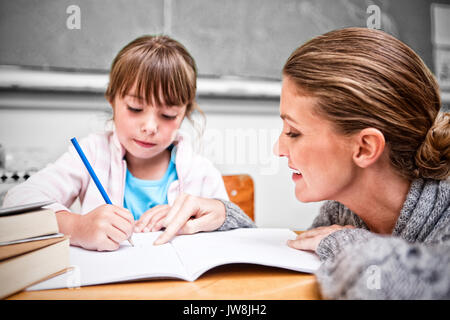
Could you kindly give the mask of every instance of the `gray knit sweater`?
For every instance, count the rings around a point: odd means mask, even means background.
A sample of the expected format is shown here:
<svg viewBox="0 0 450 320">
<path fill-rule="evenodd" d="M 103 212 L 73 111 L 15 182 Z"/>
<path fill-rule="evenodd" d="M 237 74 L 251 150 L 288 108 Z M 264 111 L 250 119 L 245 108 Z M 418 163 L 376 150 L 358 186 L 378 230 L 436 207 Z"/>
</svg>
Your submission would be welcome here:
<svg viewBox="0 0 450 320">
<path fill-rule="evenodd" d="M 330 201 L 325 203 L 313 223 L 312 228 L 334 224 L 343 225 L 354 225 L 357 229 L 346 229 L 334 232 L 319 243 L 317 253 L 323 262 L 317 274 L 322 294 L 325 298 L 342 299 L 450 299 L 450 184 L 448 180 L 441 181 L 417 179 L 413 181 L 391 236 L 383 236 L 370 232 L 362 219 L 338 202 Z"/>
<path fill-rule="evenodd" d="M 345 229 L 334 232 L 321 241 L 316 251 L 323 263 L 316 274 L 324 298 L 335 299 L 450 299 L 450 180 L 441 181 L 417 179 L 412 182 L 410 189 L 391 236 L 383 236 L 370 232 L 362 219 L 338 202 L 329 200 L 322 207 L 311 228 L 336 224 L 341 225 L 353 225 L 357 229 Z M 241 227 L 255 227 L 254 223 L 234 204 L 224 201 L 226 208 L 227 219 L 219 230 L 225 230 Z"/>
</svg>

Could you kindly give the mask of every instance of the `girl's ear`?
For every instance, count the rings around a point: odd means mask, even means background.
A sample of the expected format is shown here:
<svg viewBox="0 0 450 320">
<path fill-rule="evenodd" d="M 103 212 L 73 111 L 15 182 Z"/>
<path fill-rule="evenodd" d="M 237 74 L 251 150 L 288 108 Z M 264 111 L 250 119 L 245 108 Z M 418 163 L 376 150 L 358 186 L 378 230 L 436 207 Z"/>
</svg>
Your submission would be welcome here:
<svg viewBox="0 0 450 320">
<path fill-rule="evenodd" d="M 354 137 L 354 150 L 352 158 L 356 165 L 362 168 L 366 168 L 375 163 L 380 157 L 382 155 L 385 148 L 385 139 L 383 134 L 380 130 L 373 128 L 365 128 L 358 133 Z"/>
</svg>

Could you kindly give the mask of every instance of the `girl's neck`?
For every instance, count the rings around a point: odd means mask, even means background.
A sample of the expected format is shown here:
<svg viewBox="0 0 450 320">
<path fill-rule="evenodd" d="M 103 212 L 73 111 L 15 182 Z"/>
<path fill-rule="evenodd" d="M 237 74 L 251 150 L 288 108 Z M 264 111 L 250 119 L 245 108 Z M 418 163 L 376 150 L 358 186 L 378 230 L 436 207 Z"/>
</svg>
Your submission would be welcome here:
<svg viewBox="0 0 450 320">
<path fill-rule="evenodd" d="M 127 163 L 127 167 L 131 174 L 135 177 L 139 179 L 148 180 L 157 180 L 161 179 L 164 175 L 168 167 L 170 160 L 171 155 L 170 151 L 166 149 L 159 154 L 149 159 L 143 159 L 137 158 L 133 156 L 128 153 L 125 156 Z"/>
<path fill-rule="evenodd" d="M 351 191 L 338 200 L 360 217 L 366 224 L 372 232 L 383 234 L 391 234 L 393 231 L 410 188 L 410 181 L 400 176 L 392 170 L 374 170 L 361 173 L 365 175 L 359 179 L 359 183 L 354 185 Z"/>
</svg>

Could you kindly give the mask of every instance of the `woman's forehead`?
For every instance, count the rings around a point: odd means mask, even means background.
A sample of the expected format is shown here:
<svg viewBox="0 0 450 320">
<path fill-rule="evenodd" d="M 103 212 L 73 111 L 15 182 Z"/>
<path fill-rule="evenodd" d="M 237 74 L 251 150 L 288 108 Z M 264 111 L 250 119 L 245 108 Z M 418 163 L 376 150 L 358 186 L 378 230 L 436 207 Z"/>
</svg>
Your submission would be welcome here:
<svg viewBox="0 0 450 320">
<path fill-rule="evenodd" d="M 288 122 L 297 123 L 301 123 L 303 119 L 307 119 L 317 117 L 315 114 L 314 109 L 316 106 L 317 98 L 308 96 L 293 95 L 286 99 L 281 99 L 280 104 L 280 118 Z"/>
</svg>

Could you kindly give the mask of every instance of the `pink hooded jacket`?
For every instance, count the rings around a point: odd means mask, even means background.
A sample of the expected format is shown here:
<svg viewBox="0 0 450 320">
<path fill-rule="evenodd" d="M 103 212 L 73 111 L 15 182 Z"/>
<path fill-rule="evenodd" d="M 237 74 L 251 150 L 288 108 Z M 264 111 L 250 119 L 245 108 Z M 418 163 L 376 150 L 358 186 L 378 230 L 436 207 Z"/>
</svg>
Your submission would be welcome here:
<svg viewBox="0 0 450 320">
<path fill-rule="evenodd" d="M 81 214 L 87 213 L 105 203 L 100 193 L 76 151 L 71 144 L 69 150 L 58 159 L 30 177 L 27 181 L 10 189 L 5 197 L 3 205 L 5 207 L 42 201 L 53 200 L 57 202 L 47 207 L 56 211 L 65 210 L 70 211 L 69 208 L 78 196 L 81 204 Z M 168 188 L 168 204 L 172 205 L 177 196 L 182 192 L 201 197 L 229 200 L 221 174 L 208 159 L 194 153 L 186 136 L 179 133 L 174 142 L 176 155 L 175 161 L 178 180 L 173 182 Z M 81 147 L 114 205 L 123 207 L 126 171 L 127 165 L 124 158 L 125 150 L 119 141 L 115 130 L 99 134 L 91 134 L 80 141 Z"/>
</svg>

